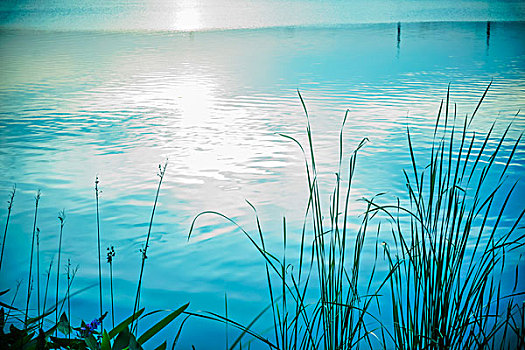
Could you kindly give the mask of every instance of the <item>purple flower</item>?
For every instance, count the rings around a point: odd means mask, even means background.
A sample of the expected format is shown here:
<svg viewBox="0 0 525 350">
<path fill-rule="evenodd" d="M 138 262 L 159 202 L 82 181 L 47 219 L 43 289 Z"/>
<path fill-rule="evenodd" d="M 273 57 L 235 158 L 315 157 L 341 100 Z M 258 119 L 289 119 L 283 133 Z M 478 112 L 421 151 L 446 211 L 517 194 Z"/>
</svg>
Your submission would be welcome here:
<svg viewBox="0 0 525 350">
<path fill-rule="evenodd" d="M 79 336 L 83 338 L 87 337 L 92 334 L 96 333 L 96 330 L 101 323 L 100 319 L 94 319 L 94 320 L 89 323 L 90 324 L 84 324 L 84 325 L 80 327 L 80 332 Z"/>
</svg>

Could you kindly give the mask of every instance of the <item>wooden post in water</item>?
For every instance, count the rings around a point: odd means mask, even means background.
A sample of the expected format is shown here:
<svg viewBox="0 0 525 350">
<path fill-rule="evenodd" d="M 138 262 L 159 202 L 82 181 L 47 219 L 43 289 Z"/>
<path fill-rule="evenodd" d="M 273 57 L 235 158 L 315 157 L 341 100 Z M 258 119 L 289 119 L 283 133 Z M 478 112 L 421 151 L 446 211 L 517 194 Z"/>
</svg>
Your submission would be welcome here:
<svg viewBox="0 0 525 350">
<path fill-rule="evenodd" d="M 397 47 L 399 48 L 400 43 L 401 39 L 401 25 L 399 21 L 397 24 Z"/>
<path fill-rule="evenodd" d="M 396 58 L 399 58 L 400 45 L 401 37 L 401 24 L 399 21 L 397 24 L 397 47 L 396 45 L 397 50 L 396 54 Z"/>
<path fill-rule="evenodd" d="M 491 23 L 490 21 L 487 21 L 486 30 L 486 44 L 488 50 L 490 39 Z"/>
</svg>

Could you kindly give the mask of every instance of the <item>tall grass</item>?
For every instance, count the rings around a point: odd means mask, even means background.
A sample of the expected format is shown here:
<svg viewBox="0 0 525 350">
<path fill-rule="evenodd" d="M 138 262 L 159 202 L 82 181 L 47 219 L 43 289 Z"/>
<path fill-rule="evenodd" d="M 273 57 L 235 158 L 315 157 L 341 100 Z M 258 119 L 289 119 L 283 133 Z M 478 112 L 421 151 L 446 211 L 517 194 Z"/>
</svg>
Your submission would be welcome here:
<svg viewBox="0 0 525 350">
<path fill-rule="evenodd" d="M 8 202 L 8 213 L 7 215 L 5 228 L 2 243 L 2 245 L 0 257 L 0 271 L 1 271 L 4 253 L 4 249 L 5 247 L 8 228 L 11 212 L 15 194 L 16 192 L 16 186 L 13 186 L 13 188 L 10 194 Z"/>
<path fill-rule="evenodd" d="M 109 265 L 110 275 L 110 289 L 111 305 L 112 325 L 113 329 L 115 327 L 114 312 L 114 303 L 113 282 L 113 260 L 115 256 L 115 251 L 113 246 L 110 247 L 112 248 L 107 247 L 107 261 Z"/>
<path fill-rule="evenodd" d="M 241 334 L 231 345 L 230 350 L 238 346 L 245 335 L 250 334 L 271 348 L 278 349 L 349 349 L 365 344 L 371 347 L 376 343 L 373 332 L 380 324 L 374 320 L 370 310 L 384 281 L 379 283 L 377 289 L 372 288 L 375 272 L 375 264 L 371 270 L 371 274 L 364 278 L 360 275 L 361 261 L 365 239 L 369 231 L 369 210 L 364 216 L 357 232 L 349 230 L 348 224 L 350 207 L 351 187 L 359 150 L 368 141 L 365 137 L 346 159 L 343 144 L 343 131 L 348 114 L 347 110 L 342 125 L 339 140 L 339 163 L 329 207 L 323 208 L 319 186 L 314 147 L 308 112 L 299 92 L 306 119 L 307 149 L 293 137 L 281 135 L 295 143 L 304 155 L 309 196 L 300 239 L 299 255 L 293 259 L 286 256 L 288 237 L 286 219 L 282 220 L 282 232 L 283 254 L 281 258 L 268 251 L 263 231 L 255 208 L 248 202 L 255 213 L 257 232 L 253 234 L 248 233 L 233 220 L 223 214 L 211 211 L 201 213 L 193 220 L 188 237 L 192 235 L 197 219 L 204 214 L 218 215 L 238 226 L 264 258 L 272 325 L 271 336 L 262 335 L 252 330 L 253 323 L 263 315 L 258 315 L 247 327 L 225 317 L 215 314 L 197 315 L 227 323 L 241 330 Z M 348 172 L 342 176 L 343 162 L 348 162 Z"/>
<path fill-rule="evenodd" d="M 489 85 L 471 117 L 458 120 L 455 105 L 453 114 L 449 115 L 449 93 L 444 106 L 442 102 L 434 130 L 434 136 L 428 159 L 422 165 L 416 154 L 410 130 L 407 126 L 408 149 L 411 159 L 411 171 L 405 173 L 408 203 L 385 206 L 374 205 L 373 211 L 385 211 L 392 219 L 393 246 L 385 245 L 385 252 L 392 275 L 389 284 L 392 309 L 393 327 L 389 335 L 396 349 L 433 349 L 514 348 L 516 339 L 524 333 L 513 334 L 508 325 L 516 312 L 523 312 L 523 305 L 515 304 L 515 298 L 525 293 L 516 290 L 519 265 L 516 265 L 516 280 L 510 289 L 502 277 L 507 266 L 506 255 L 523 247 L 525 235 L 517 231 L 525 211 L 521 208 L 510 224 L 500 227 L 517 184 L 508 182 L 505 176 L 522 136 L 517 139 L 508 155 L 501 154 L 510 126 L 498 137 L 493 137 L 494 123 L 484 137 L 469 131 L 469 126 L 490 86 Z"/>
<path fill-rule="evenodd" d="M 524 345 L 525 315 L 522 296 L 525 292 L 518 289 L 519 261 L 515 267 L 515 281 L 509 289 L 500 276 L 508 270 L 509 254 L 522 248 L 525 243 L 525 235 L 518 233 L 524 213 L 523 206 L 510 224 L 501 225 L 517 183 L 509 183 L 505 176 L 521 140 L 521 136 L 514 142 L 508 154 L 501 154 L 510 127 L 498 138 L 493 136 L 494 124 L 483 138 L 468 129 L 489 89 L 490 83 L 472 114 L 459 121 L 455 111 L 450 113 L 449 92 L 438 113 L 428 163 L 419 165 L 410 129 L 407 128 L 408 151 L 411 161 L 411 172 L 405 172 L 408 196 L 407 206 L 399 198 L 395 204 L 377 204 L 377 198 L 367 200 L 360 227 L 357 231 L 348 229 L 351 188 L 358 152 L 367 140 L 363 140 L 349 156 L 346 177 L 341 174 L 344 158 L 343 137 L 344 119 L 339 142 L 339 164 L 328 210 L 322 207 L 312 133 L 305 103 L 299 93 L 307 121 L 306 134 L 308 141 L 307 148 L 290 136 L 282 135 L 297 144 L 304 155 L 309 196 L 297 260 L 287 257 L 288 228 L 283 217 L 283 253 L 281 258 L 269 252 L 256 210 L 249 202 L 255 213 L 257 233 L 250 233 L 224 214 L 213 211 L 202 212 L 196 216 L 190 228 L 188 239 L 193 235 L 199 216 L 210 214 L 217 215 L 237 226 L 264 258 L 268 293 L 272 324 L 271 334 L 257 332 L 253 328 L 255 322 L 262 317 L 262 312 L 247 325 L 236 322 L 227 316 L 209 313 L 195 315 L 237 327 L 241 333 L 229 348 L 240 346 L 243 336 L 250 335 L 274 349 L 352 349 L 356 348 L 431 349 L 511 348 Z M 388 269 L 377 275 L 378 239 L 387 232 L 376 217 L 391 222 L 392 238 L 383 244 Z M 375 260 L 364 270 L 362 264 L 363 250 L 372 226 L 376 228 Z"/>
<path fill-rule="evenodd" d="M 97 234 L 97 240 L 98 262 L 98 268 L 99 290 L 99 307 L 101 323 L 101 329 L 103 329 L 102 317 L 103 313 L 102 290 L 102 283 L 101 260 L 101 255 L 100 232 L 100 228 L 99 205 L 99 187 L 98 189 L 99 179 L 97 174 L 95 181 L 96 206 L 96 212 Z"/>
<path fill-rule="evenodd" d="M 181 314 L 185 311 L 189 303 L 177 308 L 155 323 L 140 336 L 136 336 L 129 331 L 133 328 L 133 323 L 141 317 L 147 317 L 163 310 L 154 311 L 142 316 L 144 307 L 115 326 L 113 282 L 113 259 L 115 255 L 114 247 L 108 248 L 107 258 L 110 265 L 111 306 L 113 328 L 109 330 L 103 329 L 97 333 L 98 327 L 106 316 L 107 312 L 88 323 L 81 321 L 80 326 L 73 329 L 71 322 L 72 305 L 71 298 L 96 285 L 89 286 L 74 292 L 71 289 L 79 267 L 72 268 L 71 259 L 67 259 L 64 272 L 67 283 L 63 297 L 59 299 L 60 290 L 61 260 L 63 233 L 65 221 L 65 212 L 61 211 L 58 216 L 60 223 L 60 229 L 57 252 L 58 256 L 55 304 L 51 308 L 46 309 L 48 290 L 53 260 L 51 260 L 47 274 L 43 304 L 41 309 L 39 297 L 36 317 L 29 317 L 29 306 L 32 287 L 32 260 L 34 256 L 34 245 L 36 237 L 37 253 L 37 273 L 39 274 L 40 243 L 39 238 L 40 229 L 36 226 L 40 191 L 36 197 L 30 265 L 28 293 L 25 312 L 15 306 L 15 300 L 21 283 L 19 281 L 10 304 L 0 300 L 0 348 L 27 349 L 132 349 L 143 349 L 143 344 L 160 332 Z M 159 166 L 159 174 L 160 180 L 157 190 L 145 246 L 142 250 L 142 266 L 139 281 L 139 296 L 143 270 L 156 207 L 167 164 L 163 167 Z M 45 331 L 45 318 L 55 312 L 55 323 Z M 174 343 L 176 343 L 181 333 L 186 318 L 180 323 Z M 99 218 L 98 211 L 98 177 L 95 184 L 97 195 L 97 219 Z M 168 342 L 164 341 L 157 349 L 166 349 Z M 16 322 L 23 322 L 24 328 L 19 330 L 16 326 Z M 8 323 L 12 311 L 16 321 Z M 10 290 L 0 291 L 0 297 L 6 295 Z M 40 283 L 38 278 L 37 287 L 40 295 Z M 15 193 L 11 194 L 11 203 Z M 65 337 L 58 337 L 59 332 Z M 139 307 L 138 302 L 134 306 Z M 4 317 L 5 308 L 7 312 Z"/>
<path fill-rule="evenodd" d="M 41 194 L 40 190 L 38 190 L 35 199 L 35 208 L 33 225 L 32 236 L 31 252 L 30 257 L 29 272 L 28 281 L 28 285 L 26 301 L 26 306 L 24 322 L 27 327 L 29 306 L 32 289 L 33 285 L 32 284 L 32 270 L 34 250 L 34 246 L 36 229 L 38 209 L 38 206 Z"/>
<path fill-rule="evenodd" d="M 53 263 L 53 259 L 51 259 L 50 262 L 49 267 L 46 273 L 46 283 L 43 301 L 43 304 L 42 309 L 44 315 L 46 312 L 46 307 L 48 292 L 49 288 L 49 284 L 51 273 Z M 45 320 L 45 316 L 44 316 L 41 321 L 40 327 L 42 328 L 44 324 Z"/>
<path fill-rule="evenodd" d="M 167 160 L 163 167 L 159 163 L 159 172 L 156 174 L 159 176 L 159 180 L 156 193 L 153 207 L 149 224 L 148 231 L 144 247 L 141 250 L 142 255 L 140 272 L 138 282 L 136 295 L 133 312 L 133 317 L 139 309 L 140 301 L 140 295 L 141 291 L 143 274 L 144 270 L 145 262 L 147 258 L 147 254 L 153 221 L 154 216 L 162 183 L 165 173 L 167 165 Z M 138 327 L 138 319 L 132 319 L 131 326 L 133 331 L 133 325 L 136 331 Z"/>
<path fill-rule="evenodd" d="M 36 233 L 36 247 L 37 245 L 36 254 L 36 260 L 37 280 L 37 316 L 40 316 L 40 310 L 41 312 L 40 305 L 40 254 L 40 230 L 37 226 Z"/>
<path fill-rule="evenodd" d="M 63 210 L 59 213 L 58 218 L 60 223 L 59 240 L 57 254 L 58 252 L 57 271 L 56 280 L 55 303 L 55 325 L 58 325 L 59 318 L 58 317 L 59 311 L 58 307 L 59 301 L 59 289 L 60 269 L 60 265 L 62 245 L 63 228 L 65 223 L 65 211 Z"/>
</svg>

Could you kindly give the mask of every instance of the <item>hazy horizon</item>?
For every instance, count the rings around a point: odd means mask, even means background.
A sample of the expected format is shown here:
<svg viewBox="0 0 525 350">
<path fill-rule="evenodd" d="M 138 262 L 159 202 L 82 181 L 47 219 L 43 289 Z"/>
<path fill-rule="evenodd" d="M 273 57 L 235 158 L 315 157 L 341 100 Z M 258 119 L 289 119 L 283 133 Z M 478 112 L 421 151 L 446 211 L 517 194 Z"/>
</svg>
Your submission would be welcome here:
<svg viewBox="0 0 525 350">
<path fill-rule="evenodd" d="M 525 3 L 517 0 L 504 1 L 500 0 L 494 1 L 483 0 L 409 1 L 374 0 L 366 2 L 355 0 L 351 1 L 331 0 L 327 1 L 305 0 L 257 0 L 248 2 L 241 0 L 214 0 L 180 1 L 176 2 L 163 0 L 105 2 L 100 0 L 74 1 L 59 0 L 49 1 L 17 1 L 10 0 L 0 3 L 0 29 L 58 30 L 67 30 L 136 31 L 147 30 L 190 31 L 276 27 L 330 26 L 353 24 L 404 22 L 462 21 L 525 21 Z"/>
</svg>

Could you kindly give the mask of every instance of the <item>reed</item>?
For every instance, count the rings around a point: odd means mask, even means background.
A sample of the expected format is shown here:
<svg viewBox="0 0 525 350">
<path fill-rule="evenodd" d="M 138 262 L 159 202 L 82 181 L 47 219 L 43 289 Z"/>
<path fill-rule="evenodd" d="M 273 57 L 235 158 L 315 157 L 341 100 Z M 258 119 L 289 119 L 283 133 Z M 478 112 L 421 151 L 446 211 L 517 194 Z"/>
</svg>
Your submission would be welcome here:
<svg viewBox="0 0 525 350">
<path fill-rule="evenodd" d="M 217 215 L 236 225 L 251 242 L 264 259 L 269 300 L 269 306 L 247 326 L 213 313 L 195 315 L 222 322 L 241 330 L 240 336 L 230 345 L 230 349 L 240 346 L 243 336 L 250 335 L 274 349 L 348 349 L 367 344 L 372 348 L 374 328 L 379 326 L 370 311 L 373 301 L 378 298 L 378 290 L 386 283 L 379 281 L 377 290 L 371 290 L 375 276 L 375 264 L 366 284 L 362 284 L 360 274 L 361 260 L 365 239 L 370 229 L 368 223 L 370 210 L 363 218 L 358 232 L 350 232 L 348 227 L 351 187 L 359 151 L 368 140 L 364 138 L 346 159 L 343 147 L 343 131 L 348 114 L 347 110 L 342 125 L 339 140 L 339 161 L 335 184 L 328 209 L 322 207 L 313 141 L 308 112 L 300 92 L 299 94 L 306 117 L 306 132 L 308 143 L 306 150 L 300 142 L 288 135 L 281 135 L 295 143 L 303 153 L 309 194 L 300 240 L 299 255 L 292 259 L 286 255 L 288 236 L 286 218 L 282 220 L 282 234 L 283 254 L 281 258 L 268 251 L 260 221 L 255 207 L 248 202 L 255 214 L 257 232 L 251 235 L 230 218 L 221 213 L 210 211 L 201 213 L 193 220 L 188 236 L 188 240 L 194 231 L 196 222 L 200 216 L 207 214 Z M 251 329 L 253 325 L 267 309 L 271 312 L 272 324 L 271 335 L 263 335 Z M 342 177 L 343 162 L 348 162 L 348 172 Z"/>
<path fill-rule="evenodd" d="M 134 316 L 139 309 L 141 288 L 145 262 L 147 258 L 147 250 L 149 246 L 149 242 L 153 221 L 154 216 L 157 204 L 161 186 L 163 181 L 167 165 L 167 160 L 163 166 L 159 165 L 159 172 L 156 174 L 159 176 L 159 180 L 156 193 L 153 207 L 149 224 L 148 231 L 144 247 L 140 249 L 142 255 L 141 264 L 136 295 L 133 312 Z M 131 323 L 131 329 L 137 331 L 138 325 L 138 320 L 133 319 Z"/>
<path fill-rule="evenodd" d="M 14 185 L 9 197 L 8 204 L 8 213 L 7 215 L 5 228 L 2 243 L 2 245 L 0 257 L 0 271 L 1 271 L 4 253 L 4 249 L 5 247 L 8 228 L 11 212 L 15 194 L 16 192 L 16 185 Z"/>
<path fill-rule="evenodd" d="M 36 233 L 36 247 L 37 245 L 36 253 L 36 257 L 37 277 L 37 316 L 41 315 L 40 314 L 40 262 L 40 230 L 37 226 Z"/>
<path fill-rule="evenodd" d="M 10 304 L 11 308 L 8 308 L 7 313 L 5 316 L 4 320 L 4 324 L 7 324 L 11 314 L 11 312 L 14 308 L 13 307 L 15 303 L 16 299 L 17 296 L 21 286 L 21 280 L 18 280 L 16 286 L 11 303 Z"/>
<path fill-rule="evenodd" d="M 46 273 L 46 283 L 43 301 L 43 305 L 42 309 L 44 315 L 45 314 L 49 285 L 50 277 L 53 263 L 53 259 L 51 259 L 50 262 L 49 267 Z M 44 316 L 41 321 L 41 324 L 40 326 L 42 329 L 45 321 L 45 316 Z"/>
<path fill-rule="evenodd" d="M 113 329 L 115 327 L 114 312 L 114 304 L 113 283 L 113 260 L 115 256 L 115 251 L 113 246 L 107 248 L 107 261 L 109 265 L 110 275 L 110 287 L 111 305 L 112 325 Z"/>
<path fill-rule="evenodd" d="M 423 163 L 415 155 L 415 149 L 410 131 L 407 126 L 408 151 L 411 158 L 411 172 L 405 172 L 408 205 L 402 205 L 400 199 L 396 205 L 379 206 L 373 203 L 372 212 L 381 211 L 391 217 L 393 243 L 383 245 L 392 276 L 389 282 L 393 328 L 382 336 L 390 339 L 396 349 L 460 349 L 483 348 L 491 349 L 514 348 L 516 337 L 507 330 L 516 312 L 523 312 L 523 306 L 516 303 L 523 291 L 516 291 L 519 264 L 516 265 L 516 279 L 513 291 L 505 287 L 501 277 L 507 266 L 505 255 L 524 246 L 525 235 L 518 233 L 524 210 L 508 224 L 500 228 L 501 223 L 516 188 L 516 183 L 509 183 L 504 177 L 522 137 L 515 141 L 511 152 L 505 157 L 501 154 L 502 144 L 506 141 L 510 125 L 500 137 L 493 137 L 494 124 L 483 138 L 469 131 L 469 126 L 489 88 L 490 83 L 471 117 L 466 116 L 458 125 L 456 111 L 449 114 L 449 92 L 444 106 L 442 102 L 434 130 L 434 137 L 428 160 Z"/>
<path fill-rule="evenodd" d="M 67 304 L 67 311 L 68 317 L 67 315 L 68 321 L 68 327 L 71 327 L 70 323 L 69 323 L 71 319 L 71 310 L 70 295 L 70 291 L 71 273 L 71 262 L 69 258 L 68 257 L 67 268 L 67 276 L 68 286 L 66 294 Z M 72 332 L 68 332 L 68 339 L 70 339 L 71 333 Z"/>
<path fill-rule="evenodd" d="M 299 93 L 307 121 L 308 148 L 290 136 L 282 135 L 296 143 L 304 155 L 309 195 L 300 241 L 299 257 L 295 262 L 287 256 L 288 229 L 284 217 L 282 221 L 283 256 L 279 258 L 268 250 L 256 209 L 248 202 L 255 213 L 257 233 L 249 233 L 226 215 L 213 211 L 202 212 L 195 217 L 189 230 L 188 239 L 193 235 L 199 216 L 210 214 L 220 216 L 238 227 L 264 258 L 269 299 L 269 305 L 247 325 L 214 313 L 190 313 L 195 316 L 220 322 L 238 329 L 241 333 L 228 348 L 241 347 L 241 340 L 248 334 L 273 349 L 328 349 L 379 348 L 410 349 L 523 348 L 525 317 L 523 298 L 525 292 L 517 289 L 520 264 L 516 262 L 514 287 L 510 289 L 503 282 L 501 276 L 508 269 L 508 255 L 525 246 L 525 234 L 519 233 L 525 210 L 521 208 L 510 224 L 502 222 L 515 191 L 516 183 L 509 183 L 505 176 L 521 141 L 521 136 L 517 138 L 508 154 L 502 155 L 502 145 L 508 142 L 509 126 L 500 137 L 493 138 L 494 124 L 483 138 L 470 131 L 469 127 L 489 89 L 490 83 L 471 116 L 458 121 L 456 107 L 451 113 L 449 91 L 438 112 L 428 162 L 421 165 L 416 157 L 411 132 L 407 127 L 408 150 L 411 160 L 411 172 L 404 171 L 409 204 L 404 205 L 400 198 L 395 204 L 378 204 L 380 195 L 365 200 L 366 206 L 358 232 L 351 232 L 348 228 L 351 187 L 358 151 L 368 140 L 363 140 L 349 156 L 345 181 L 340 173 L 344 159 L 343 138 L 344 119 L 339 142 L 339 165 L 327 215 L 322 205 L 309 117 L 304 101 Z M 362 255 L 371 227 L 377 227 L 374 262 L 369 275 L 363 279 Z M 386 218 L 392 237 L 382 244 L 388 270 L 376 277 L 381 224 Z M 267 311 L 271 312 L 273 324 L 271 334 L 264 334 L 253 330 L 254 323 Z M 391 321 L 384 317 L 391 314 Z"/>
<path fill-rule="evenodd" d="M 26 302 L 25 318 L 24 319 L 25 327 L 27 327 L 28 315 L 30 299 L 32 288 L 32 268 L 33 262 L 34 248 L 36 229 L 38 209 L 38 206 L 41 194 L 40 190 L 38 190 L 35 199 L 35 208 L 33 225 L 32 238 L 31 250 L 29 270 L 27 295 Z"/>
<path fill-rule="evenodd" d="M 59 213 L 58 217 L 60 224 L 59 240 L 58 249 L 57 254 L 58 252 L 57 271 L 56 281 L 55 302 L 55 325 L 58 325 L 59 318 L 58 317 L 59 312 L 58 308 L 59 300 L 59 289 L 60 269 L 61 251 L 62 247 L 62 243 L 63 229 L 65 222 L 65 210 L 63 210 Z"/>
<path fill-rule="evenodd" d="M 102 318 L 103 312 L 103 307 L 102 298 L 103 300 L 102 291 L 102 283 L 101 260 L 101 255 L 100 232 L 100 228 L 99 205 L 99 187 L 98 189 L 99 179 L 97 174 L 95 181 L 96 206 L 96 212 L 97 234 L 97 240 L 98 262 L 98 268 L 99 290 L 99 307 L 101 323 L 101 329 L 103 329 L 103 316 Z"/>
</svg>

